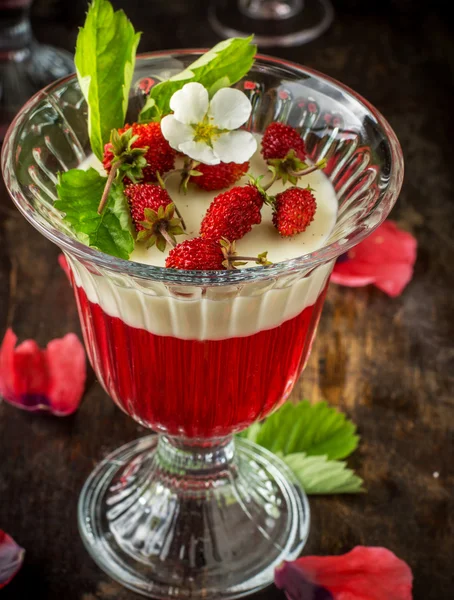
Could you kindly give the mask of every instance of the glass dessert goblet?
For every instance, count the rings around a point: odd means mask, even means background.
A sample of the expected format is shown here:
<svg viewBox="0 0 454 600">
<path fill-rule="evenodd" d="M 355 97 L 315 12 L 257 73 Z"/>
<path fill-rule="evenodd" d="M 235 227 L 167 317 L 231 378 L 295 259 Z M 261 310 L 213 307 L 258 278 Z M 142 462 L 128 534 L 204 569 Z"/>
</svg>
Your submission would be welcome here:
<svg viewBox="0 0 454 600">
<path fill-rule="evenodd" d="M 310 160 L 327 159 L 326 174 L 332 181 L 339 203 L 338 218 L 326 244 L 315 252 L 270 266 L 228 271 L 176 271 L 114 258 L 88 247 L 76 239 L 53 206 L 57 171 L 79 166 L 91 152 L 87 130 L 87 108 L 75 76 L 63 79 L 34 96 L 13 121 L 3 147 L 2 164 L 6 184 L 19 210 L 43 234 L 63 249 L 68 262 L 89 358 L 101 384 L 121 409 L 142 425 L 159 432 L 119 448 L 99 464 L 86 482 L 79 501 L 79 527 L 88 551 L 101 568 L 130 589 L 156 598 L 236 598 L 256 591 L 272 581 L 274 568 L 283 560 L 297 557 L 308 535 L 309 514 L 306 496 L 284 464 L 275 456 L 234 434 L 263 418 L 287 399 L 309 356 L 334 260 L 372 232 L 386 217 L 398 196 L 403 174 L 402 154 L 396 136 L 378 111 L 352 91 L 327 77 L 295 64 L 260 56 L 246 79 L 237 85 L 250 96 L 253 110 L 247 127 L 260 134 L 272 120 L 287 122 L 302 132 Z M 187 67 L 199 54 L 191 50 L 143 55 L 137 60 L 128 121 L 133 120 L 144 101 L 142 89 Z"/>
</svg>

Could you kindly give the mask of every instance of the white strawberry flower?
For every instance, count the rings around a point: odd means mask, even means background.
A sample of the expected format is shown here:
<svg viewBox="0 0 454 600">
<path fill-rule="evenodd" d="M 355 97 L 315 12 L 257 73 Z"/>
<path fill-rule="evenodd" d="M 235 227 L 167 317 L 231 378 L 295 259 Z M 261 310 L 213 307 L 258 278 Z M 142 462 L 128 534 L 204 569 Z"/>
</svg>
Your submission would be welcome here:
<svg viewBox="0 0 454 600">
<path fill-rule="evenodd" d="M 209 165 L 232 162 L 240 164 L 249 160 L 257 148 L 257 142 L 255 138 L 250 132 L 243 130 L 238 130 L 249 118 L 252 108 L 250 101 L 244 93 L 239 90 L 231 88 L 223 88 L 217 91 L 210 102 L 207 89 L 200 83 L 193 82 L 187 84 L 180 90 L 174 93 L 170 101 L 170 107 L 174 114 L 163 117 L 161 124 L 162 133 L 171 147 L 200 162 Z"/>
</svg>

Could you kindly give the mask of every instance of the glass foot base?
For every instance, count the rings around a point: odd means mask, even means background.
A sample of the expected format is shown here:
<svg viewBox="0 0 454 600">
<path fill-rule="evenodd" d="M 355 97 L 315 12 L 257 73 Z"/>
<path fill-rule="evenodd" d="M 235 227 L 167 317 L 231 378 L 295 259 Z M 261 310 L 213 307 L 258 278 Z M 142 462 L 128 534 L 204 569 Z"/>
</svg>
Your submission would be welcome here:
<svg viewBox="0 0 454 600">
<path fill-rule="evenodd" d="M 249 16 L 239 8 L 237 0 L 237 6 L 230 0 L 212 0 L 209 10 L 209 21 L 214 30 L 223 37 L 243 37 L 253 34 L 255 43 L 262 47 L 291 46 L 307 43 L 320 36 L 332 24 L 334 13 L 330 0 L 305 0 L 303 7 L 297 14 L 287 18 L 278 19 L 256 18 Z"/>
<path fill-rule="evenodd" d="M 274 569 L 284 560 L 293 560 L 299 555 L 306 542 L 309 526 L 309 510 L 307 498 L 284 463 L 267 451 L 244 439 L 228 440 L 220 447 L 202 449 L 196 454 L 175 448 L 173 440 L 153 435 L 122 446 L 100 463 L 87 480 L 79 499 L 79 526 L 82 538 L 90 554 L 101 569 L 124 586 L 143 595 L 161 599 L 177 598 L 206 599 L 237 598 L 253 593 L 273 582 Z"/>
</svg>

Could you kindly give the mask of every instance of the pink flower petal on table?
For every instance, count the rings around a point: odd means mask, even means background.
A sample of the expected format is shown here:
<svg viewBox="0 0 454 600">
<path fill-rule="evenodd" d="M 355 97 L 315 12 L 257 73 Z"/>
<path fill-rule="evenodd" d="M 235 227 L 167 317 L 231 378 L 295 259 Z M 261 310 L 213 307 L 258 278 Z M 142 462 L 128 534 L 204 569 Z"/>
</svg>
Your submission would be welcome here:
<svg viewBox="0 0 454 600">
<path fill-rule="evenodd" d="M 47 347 L 46 352 L 49 369 L 49 382 L 48 393 L 53 414 L 60 416 L 71 414 L 77 410 L 84 391 L 86 375 L 86 364 L 85 351 L 83 346 L 75 334 L 69 333 L 62 338 L 50 341 Z"/>
<path fill-rule="evenodd" d="M 316 598 L 339 600 L 412 600 L 412 584 L 413 578 L 411 570 L 407 564 L 385 548 L 358 546 L 345 555 L 320 557 L 313 556 L 303 557 L 292 562 L 283 564 L 281 568 L 276 570 L 275 580 L 277 587 L 284 590 L 289 600 L 312 600 Z M 317 590 L 316 594 L 309 595 L 299 594 L 300 590 L 305 590 L 309 584 L 313 584 L 312 590 Z M 323 596 L 321 591 L 327 592 L 331 595 Z M 301 587 L 298 586 L 298 576 L 301 581 Z"/>
<path fill-rule="evenodd" d="M 64 254 L 60 253 L 58 257 L 58 261 L 60 266 L 65 273 L 67 277 L 71 284 L 71 273 L 69 265 L 67 260 Z"/>
<path fill-rule="evenodd" d="M 411 234 L 398 228 L 394 222 L 387 220 L 380 227 L 362 242 L 348 252 L 345 260 L 338 261 L 335 266 L 331 278 L 332 282 L 342 285 L 356 287 L 372 283 L 389 295 L 394 297 L 400 294 L 411 279 L 416 258 L 417 241 Z"/>
<path fill-rule="evenodd" d="M 7 402 L 19 408 L 33 412 L 46 411 L 58 416 L 69 415 L 78 408 L 83 393 L 86 376 L 86 365 L 84 348 L 75 334 L 68 334 L 62 338 L 50 341 L 45 350 L 40 349 L 34 340 L 26 340 L 16 348 L 17 336 L 8 328 L 0 349 L 0 395 Z"/>
<path fill-rule="evenodd" d="M 7 585 L 20 569 L 22 565 L 25 553 L 24 549 L 17 545 L 15 541 L 8 535 L 4 531 L 0 530 L 0 589 Z"/>
</svg>

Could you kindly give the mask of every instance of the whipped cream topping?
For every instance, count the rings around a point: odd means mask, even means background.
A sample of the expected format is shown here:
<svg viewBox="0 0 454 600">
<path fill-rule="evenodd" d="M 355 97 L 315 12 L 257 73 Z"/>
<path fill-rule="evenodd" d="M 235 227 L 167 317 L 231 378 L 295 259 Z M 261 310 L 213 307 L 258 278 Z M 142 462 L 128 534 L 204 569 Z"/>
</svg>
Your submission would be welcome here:
<svg viewBox="0 0 454 600">
<path fill-rule="evenodd" d="M 333 263 L 322 265 L 305 277 L 294 273 L 290 282 L 289 277 L 232 286 L 184 289 L 155 282 L 144 282 L 126 275 L 97 275 L 69 255 L 68 259 L 74 274 L 76 285 L 82 287 L 91 302 L 99 304 L 108 315 L 122 319 L 128 325 L 146 330 L 157 335 L 199 340 L 214 340 L 251 335 L 260 331 L 275 327 L 299 314 L 307 307 L 313 305 L 327 283 Z M 300 187 L 312 186 L 317 200 L 317 209 L 314 220 L 304 232 L 292 238 L 281 238 L 272 224 L 270 207 L 265 206 L 262 211 L 262 223 L 236 243 L 238 254 L 254 256 L 267 249 L 270 261 L 279 262 L 306 254 L 323 246 L 334 227 L 337 211 L 337 199 L 331 183 L 322 172 L 316 171 L 298 181 Z M 168 180 L 167 189 L 184 216 L 189 237 L 197 236 L 201 221 L 211 201 L 219 192 L 206 192 L 192 184 L 186 197 L 178 191 L 179 178 L 176 176 Z M 161 253 L 155 246 L 147 250 L 143 244 L 137 244 L 130 260 L 163 267 L 168 251 Z M 266 173 L 266 166 L 258 151 L 251 160 L 251 171 L 255 176 Z M 96 158 L 90 157 L 80 168 L 92 166 L 101 170 L 102 166 Z M 278 182 L 269 189 L 269 194 L 275 194 L 287 187 Z M 245 178 L 235 185 L 246 184 L 249 179 Z"/>
</svg>

